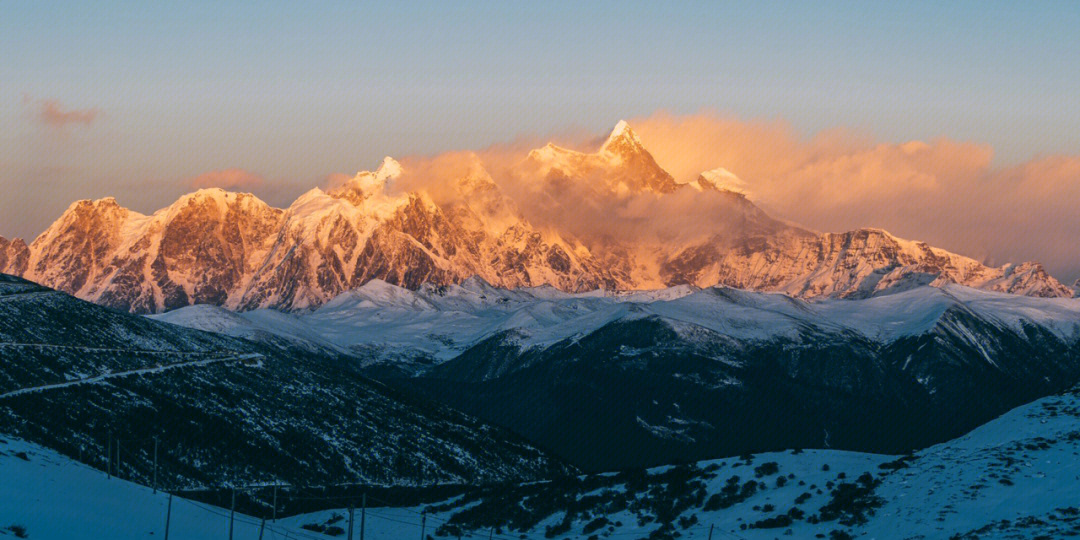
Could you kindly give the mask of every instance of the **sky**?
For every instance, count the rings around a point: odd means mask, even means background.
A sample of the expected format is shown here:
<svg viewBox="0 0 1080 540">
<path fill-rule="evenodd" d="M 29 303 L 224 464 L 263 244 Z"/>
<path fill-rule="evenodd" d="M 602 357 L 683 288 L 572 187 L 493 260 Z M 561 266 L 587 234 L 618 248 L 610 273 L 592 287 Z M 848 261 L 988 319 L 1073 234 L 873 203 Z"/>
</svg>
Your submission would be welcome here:
<svg viewBox="0 0 1080 540">
<path fill-rule="evenodd" d="M 1080 10 L 1071 2 L 491 2 L 229 2 L 0 2 L 0 236 L 34 238 L 74 199 L 113 196 L 136 211 L 151 212 L 196 187 L 218 185 L 251 191 L 280 207 L 330 175 L 374 168 L 384 155 L 413 156 L 574 134 L 602 135 L 620 119 L 692 118 L 776 125 L 804 152 L 836 132 L 870 146 L 948 140 L 986 150 L 972 159 L 985 160 L 955 185 L 971 185 L 972 177 L 994 178 L 1055 156 L 1080 156 Z M 956 227 L 984 227 L 994 233 L 987 209 L 1003 203 L 973 196 L 954 201 L 985 217 L 978 221 L 941 223 L 937 229 L 897 216 L 883 224 L 998 263 L 1020 256 L 1054 260 L 1051 269 L 1080 278 L 1080 265 L 1046 245 L 1031 253 L 973 243 L 956 234 Z M 830 218 L 835 205 L 823 204 L 821 212 L 789 212 L 808 226 L 828 230 L 875 217 L 855 213 L 847 221 Z M 1053 201 L 1054 186 L 1080 183 L 1066 166 L 1044 197 L 1025 206 L 1026 231 L 1038 229 L 1042 201 Z M 766 201 L 774 212 L 791 211 L 790 205 Z M 781 174 L 774 170 L 746 167 L 751 174 Z M 1072 222 L 1054 224 L 1062 237 Z M 774 177 L 744 179 L 775 184 Z"/>
</svg>

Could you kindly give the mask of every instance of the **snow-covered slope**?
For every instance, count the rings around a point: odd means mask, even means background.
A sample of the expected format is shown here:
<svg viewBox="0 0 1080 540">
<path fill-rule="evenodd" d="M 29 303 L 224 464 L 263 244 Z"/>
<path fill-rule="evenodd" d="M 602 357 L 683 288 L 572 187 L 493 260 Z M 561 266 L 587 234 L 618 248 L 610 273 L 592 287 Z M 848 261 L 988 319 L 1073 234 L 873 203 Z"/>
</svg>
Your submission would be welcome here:
<svg viewBox="0 0 1080 540">
<path fill-rule="evenodd" d="M 701 462 L 688 466 L 655 468 L 638 474 L 605 474 L 583 477 L 577 482 L 545 482 L 486 489 L 436 504 L 393 508 L 373 500 L 366 511 L 364 537 L 374 540 L 419 537 L 422 523 L 427 534 L 463 532 L 475 536 L 539 540 L 555 529 L 558 538 L 643 538 L 659 530 L 689 538 L 733 538 L 754 539 L 827 537 L 835 531 L 870 540 L 951 538 L 1062 538 L 1080 533 L 1080 459 L 1080 398 L 1069 392 L 1017 408 L 959 438 L 904 457 L 825 450 L 786 451 Z M 163 538 L 168 496 L 86 467 L 48 449 L 6 436 L 0 438 L 0 538 L 16 537 L 11 527 L 20 527 L 30 539 Z M 170 538 L 225 538 L 228 533 L 228 510 L 174 496 L 170 516 Z M 346 508 L 285 517 L 267 524 L 266 538 L 318 538 L 302 525 L 347 525 Z M 260 518 L 237 513 L 234 538 L 257 538 Z M 360 535 L 359 511 L 354 522 L 354 539 Z M 512 512 L 506 501 L 520 505 Z"/>
<path fill-rule="evenodd" d="M 151 488 L 116 478 L 108 478 L 104 472 L 88 467 L 46 448 L 0 434 L 0 516 L 0 538 L 27 538 L 35 540 L 124 540 L 164 538 L 167 514 L 169 525 L 169 538 L 182 539 L 211 538 L 228 538 L 230 528 L 229 509 L 216 507 L 180 497 L 173 497 L 170 509 L 169 494 L 161 491 L 154 493 Z M 260 518 L 237 513 L 233 525 L 233 538 L 240 540 L 255 540 L 259 538 Z M 286 532 L 294 538 L 312 538 L 313 534 L 289 523 L 266 523 L 263 538 L 285 538 Z"/>
<path fill-rule="evenodd" d="M 312 352 L 333 354 L 347 354 L 348 350 L 330 341 L 307 321 L 295 315 L 271 309 L 260 309 L 243 312 L 237 312 L 209 304 L 196 304 L 162 314 L 149 316 L 150 318 L 168 322 L 179 326 L 242 338 L 249 340 L 278 346 L 289 349 L 298 348 Z"/>
<path fill-rule="evenodd" d="M 426 355 L 439 360 L 451 359 L 464 349 L 498 333 L 513 332 L 522 348 L 536 348 L 575 336 L 586 335 L 616 320 L 656 316 L 705 328 L 740 341 L 766 341 L 796 338 L 808 329 L 835 334 L 851 332 L 880 343 L 890 343 L 901 337 L 923 334 L 933 329 L 949 309 L 962 310 L 993 324 L 1023 332 L 1025 324 L 1044 328 L 1066 342 L 1080 340 L 1080 299 L 1027 297 L 946 284 L 939 287 L 921 286 L 900 292 L 861 299 L 822 299 L 806 301 L 778 293 L 757 293 L 725 288 L 700 289 L 684 285 L 654 291 L 566 293 L 548 287 L 513 289 L 497 288 L 475 277 L 457 285 L 441 286 L 425 284 L 413 291 L 377 279 L 342 294 L 312 312 L 287 314 L 265 309 L 238 314 L 208 306 L 191 306 L 152 317 L 166 322 L 253 339 L 268 335 L 356 352 L 380 349 L 389 357 Z"/>
<path fill-rule="evenodd" d="M 509 478 L 538 478 L 566 467 L 509 433 L 438 404 L 401 394 L 359 373 L 353 364 L 295 348 L 285 351 L 266 345 L 186 328 L 99 306 L 18 278 L 0 275 L 0 431 L 76 456 L 83 454 L 94 463 L 106 452 L 112 438 L 141 441 L 125 448 L 125 467 L 132 476 L 145 479 L 152 475 L 152 438 L 161 441 L 159 478 L 175 486 L 220 485 L 227 480 L 245 482 L 287 480 L 370 482 L 386 485 L 497 481 Z M 279 327 L 288 314 L 252 312 L 244 316 L 273 318 Z M 221 317 L 208 326 L 236 328 L 234 321 Z"/>
<path fill-rule="evenodd" d="M 481 537 L 520 538 L 528 540 L 554 537 L 575 539 L 668 537 L 711 538 L 771 539 L 776 538 L 864 538 L 868 540 L 962 538 L 1060 538 L 1080 534 L 1080 410 L 1080 397 L 1068 392 L 1019 407 L 957 439 L 903 457 L 827 450 L 787 451 L 701 462 L 691 466 L 663 467 L 636 474 L 604 474 L 581 478 L 580 482 L 557 482 L 488 490 L 439 504 L 422 507 L 371 509 L 366 520 L 366 538 L 406 538 L 420 533 L 421 512 L 427 510 L 426 528 L 453 535 L 459 530 Z M 289 518 L 285 522 L 294 526 L 324 523 L 344 510 L 331 510 Z"/>
<path fill-rule="evenodd" d="M 697 179 L 690 184 L 694 188 L 702 191 L 709 190 L 718 190 L 727 191 L 741 195 L 749 199 L 753 199 L 753 194 L 746 182 L 739 178 L 733 173 L 724 168 L 719 168 L 713 170 L 702 172 Z"/>
<path fill-rule="evenodd" d="M 983 289 L 1035 296 L 1072 297 L 1075 293 L 1033 262 L 990 268 L 975 260 L 872 229 L 821 235 L 767 216 L 746 197 L 746 184 L 724 169 L 705 172 L 697 181 L 679 185 L 658 165 L 629 126 L 621 121 L 597 152 L 585 153 L 550 145 L 531 151 L 506 177 L 529 179 L 524 183 L 493 177 L 479 156 L 467 153 L 456 166 L 416 171 L 438 189 L 406 191 L 395 183 L 409 172 L 392 158 L 332 189 L 311 189 L 285 209 L 273 208 L 252 195 L 213 189 L 199 190 L 148 216 L 126 209 L 111 198 L 75 202 L 31 244 L 0 238 L 0 272 L 13 273 L 103 305 L 139 313 L 161 312 L 192 304 L 212 304 L 239 311 L 270 307 L 299 311 L 314 308 L 345 292 L 377 279 L 414 289 L 426 282 L 442 285 L 457 284 L 475 275 L 503 287 L 551 286 L 567 291 L 647 289 L 682 284 L 784 292 L 799 297 L 862 297 L 884 290 L 902 290 L 920 285 L 957 283 Z M 648 239 L 621 233 L 624 227 L 637 226 L 653 207 L 672 214 L 693 211 L 704 216 L 698 223 Z M 593 236 L 570 224 L 586 212 L 614 224 L 611 232 Z"/>
</svg>

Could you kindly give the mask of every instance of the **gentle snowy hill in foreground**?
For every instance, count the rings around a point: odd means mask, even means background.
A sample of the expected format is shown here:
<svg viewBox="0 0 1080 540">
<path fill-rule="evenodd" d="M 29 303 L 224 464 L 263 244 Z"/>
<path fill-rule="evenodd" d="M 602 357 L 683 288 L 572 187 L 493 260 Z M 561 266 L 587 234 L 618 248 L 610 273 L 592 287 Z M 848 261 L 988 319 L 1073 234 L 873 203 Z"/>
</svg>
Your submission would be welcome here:
<svg viewBox="0 0 1080 540">
<path fill-rule="evenodd" d="M 365 538 L 376 540 L 419 537 L 423 510 L 427 510 L 426 534 L 465 532 L 465 536 L 487 539 L 489 528 L 497 529 L 492 537 L 540 540 L 552 529 L 556 538 L 644 538 L 658 530 L 678 533 L 680 538 L 706 539 L 712 525 L 715 538 L 767 539 L 828 537 L 834 530 L 865 539 L 1009 538 L 1014 539 L 1056 538 L 1080 534 L 1080 398 L 1071 393 L 1043 399 L 1016 409 L 962 437 L 905 457 L 822 450 L 790 451 L 702 462 L 690 467 L 663 467 L 636 474 L 608 474 L 583 477 L 578 482 L 534 483 L 485 490 L 426 507 L 388 508 L 375 504 L 367 510 Z M 30 539 L 163 538 L 167 495 L 104 475 L 39 446 L 0 436 L 0 529 L 21 525 Z M 170 538 L 226 538 L 228 531 L 228 510 L 174 497 Z M 293 538 L 319 538 L 301 525 L 346 525 L 344 508 L 284 518 L 270 526 L 279 539 L 288 531 Z M 238 539 L 256 539 L 258 519 L 238 514 L 235 533 Z M 509 525 L 510 516 L 525 529 Z M 353 535 L 359 537 L 359 518 Z"/>
<path fill-rule="evenodd" d="M 452 536 L 458 527 L 484 539 L 492 526 L 500 538 L 645 538 L 656 531 L 667 531 L 658 538 L 707 538 L 712 525 L 715 538 L 771 539 L 828 537 L 834 530 L 865 539 L 1013 538 L 1018 539 L 1056 538 L 1080 535 L 1080 399 L 1075 392 L 1043 399 L 1014 410 L 960 438 L 908 456 L 889 456 L 825 450 L 791 451 L 701 462 L 692 467 L 662 467 L 637 476 L 623 473 L 583 477 L 580 483 L 536 484 L 489 490 L 428 508 L 427 531 L 439 528 Z M 367 539 L 407 538 L 419 534 L 421 508 L 377 508 L 369 513 Z M 343 510 L 297 516 L 284 521 L 294 525 L 324 523 Z M 521 531 L 509 520 L 529 525 Z"/>
<path fill-rule="evenodd" d="M 148 538 L 163 538 L 169 496 L 163 492 L 153 493 L 151 488 L 115 478 L 107 479 L 105 473 L 74 462 L 56 452 L 0 434 L 0 538 L 17 538 L 14 528 L 21 527 L 27 538 L 34 540 L 144 540 Z M 177 497 L 172 500 L 169 537 L 177 540 L 229 538 L 229 510 Z M 238 513 L 234 525 L 234 539 L 239 540 L 257 540 L 260 519 Z M 270 523 L 264 538 L 284 538 L 287 531 L 293 538 L 312 538 L 311 533 L 280 523 Z"/>
</svg>

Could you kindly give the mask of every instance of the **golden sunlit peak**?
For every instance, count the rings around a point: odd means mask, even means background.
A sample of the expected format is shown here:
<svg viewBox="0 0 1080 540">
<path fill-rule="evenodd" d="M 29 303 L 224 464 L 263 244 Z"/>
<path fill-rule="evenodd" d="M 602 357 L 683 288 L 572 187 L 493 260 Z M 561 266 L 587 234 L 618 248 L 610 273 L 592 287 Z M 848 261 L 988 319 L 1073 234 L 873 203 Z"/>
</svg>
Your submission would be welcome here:
<svg viewBox="0 0 1080 540">
<path fill-rule="evenodd" d="M 642 145 L 640 140 L 637 135 L 625 120 L 620 120 L 615 126 L 600 151 L 606 151 L 611 152 L 619 149 L 638 150 L 642 149 Z"/>
<path fill-rule="evenodd" d="M 375 172 L 376 177 L 383 180 L 395 178 L 401 176 L 403 170 L 401 164 L 390 156 L 386 156 Z"/>
</svg>

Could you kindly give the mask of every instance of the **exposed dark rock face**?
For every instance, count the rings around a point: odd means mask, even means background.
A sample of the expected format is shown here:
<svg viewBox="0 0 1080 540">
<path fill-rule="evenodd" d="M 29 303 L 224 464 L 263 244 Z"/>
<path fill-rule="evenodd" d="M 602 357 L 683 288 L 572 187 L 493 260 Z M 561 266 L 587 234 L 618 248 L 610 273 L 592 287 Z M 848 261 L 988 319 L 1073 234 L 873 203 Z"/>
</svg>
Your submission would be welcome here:
<svg viewBox="0 0 1080 540">
<path fill-rule="evenodd" d="M 8 240 L 0 236 L 0 269 L 9 269 L 11 273 L 17 275 L 25 273 L 28 264 L 29 256 L 29 250 L 25 242 L 21 239 Z"/>
</svg>

